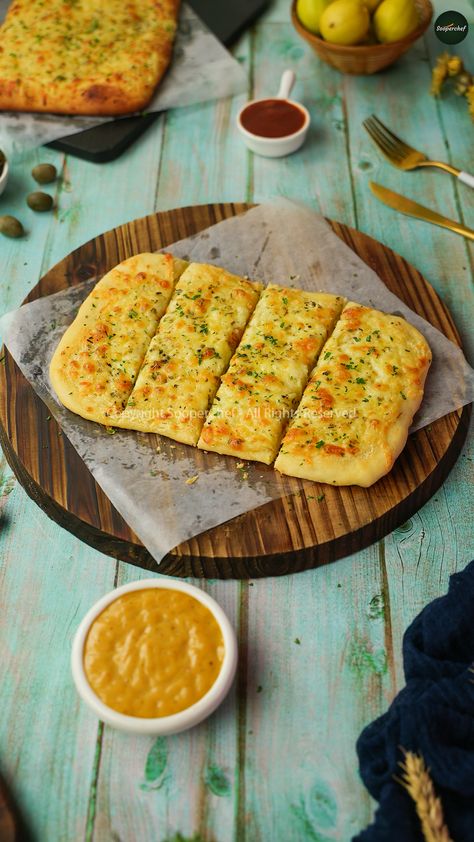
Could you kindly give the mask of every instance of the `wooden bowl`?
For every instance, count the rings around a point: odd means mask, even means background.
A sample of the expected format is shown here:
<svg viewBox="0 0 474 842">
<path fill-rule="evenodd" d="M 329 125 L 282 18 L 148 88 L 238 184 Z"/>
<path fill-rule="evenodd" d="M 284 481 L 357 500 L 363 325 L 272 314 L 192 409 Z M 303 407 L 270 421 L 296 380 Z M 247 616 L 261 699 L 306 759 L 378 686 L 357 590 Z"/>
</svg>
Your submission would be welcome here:
<svg viewBox="0 0 474 842">
<path fill-rule="evenodd" d="M 423 35 L 430 23 L 433 13 L 433 8 L 430 0 L 414 0 L 420 17 L 419 26 L 411 33 L 403 39 L 386 44 L 343 46 L 330 43 L 306 29 L 302 24 L 296 14 L 296 0 L 293 0 L 291 16 L 293 24 L 299 34 L 310 44 L 321 60 L 338 70 L 344 73 L 356 75 L 369 75 L 380 71 L 397 61 L 412 45 L 419 38 Z"/>
</svg>

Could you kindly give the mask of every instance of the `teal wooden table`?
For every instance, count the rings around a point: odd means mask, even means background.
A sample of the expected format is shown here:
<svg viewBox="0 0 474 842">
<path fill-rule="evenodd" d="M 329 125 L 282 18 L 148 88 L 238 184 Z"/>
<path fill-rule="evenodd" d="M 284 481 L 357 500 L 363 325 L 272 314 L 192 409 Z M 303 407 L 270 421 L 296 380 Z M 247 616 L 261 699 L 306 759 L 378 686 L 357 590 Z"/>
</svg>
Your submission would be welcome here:
<svg viewBox="0 0 474 842">
<path fill-rule="evenodd" d="M 112 587 L 139 578 L 141 571 L 97 553 L 54 524 L 31 502 L 2 461 L 0 476 L 0 551 L 2 680 L 0 684 L 0 767 L 34 840 L 45 842 L 183 842 L 344 842 L 370 821 L 374 807 L 358 776 L 355 742 L 362 727 L 383 711 L 402 684 L 401 642 L 404 629 L 426 603 L 446 590 L 450 573 L 465 567 L 471 556 L 472 494 L 468 491 L 472 460 L 465 448 L 444 486 L 412 519 L 375 546 L 336 563 L 306 573 L 252 582 L 201 581 L 197 583 L 221 602 L 238 629 L 240 660 L 237 682 L 226 702 L 210 720 L 186 734 L 165 739 L 134 738 L 102 726 L 78 699 L 69 674 L 70 642 L 80 619 L 93 602 Z M 328 215 L 376 237 L 414 263 L 441 294 L 451 310 L 472 362 L 472 252 L 462 237 L 396 214 L 375 201 L 368 189 L 370 177 L 474 226 L 474 191 L 437 172 L 400 173 L 382 161 L 360 124 L 373 111 L 403 136 L 434 156 L 472 171 L 472 129 L 464 100 L 454 97 L 437 102 L 429 96 L 430 70 L 442 47 L 431 32 L 392 69 L 375 77 L 346 78 L 319 62 L 290 26 L 288 3 L 282 0 L 236 45 L 235 54 L 248 71 L 248 97 L 275 93 L 282 69 L 293 66 L 299 78 L 294 95 L 305 102 L 313 117 L 312 131 L 304 150 L 284 160 L 251 157 L 237 137 L 233 120 L 246 95 L 167 113 L 120 160 L 99 166 L 43 149 L 15 158 L 9 192 L 0 202 L 0 213 L 18 213 L 31 229 L 26 240 L 0 242 L 1 310 L 14 309 L 49 267 L 86 239 L 127 220 L 174 206 L 219 201 L 258 201 L 278 195 L 301 199 Z M 61 171 L 55 215 L 34 216 L 23 209 L 33 164 L 50 159 Z M 457 51 L 467 56 L 466 41 Z"/>
</svg>

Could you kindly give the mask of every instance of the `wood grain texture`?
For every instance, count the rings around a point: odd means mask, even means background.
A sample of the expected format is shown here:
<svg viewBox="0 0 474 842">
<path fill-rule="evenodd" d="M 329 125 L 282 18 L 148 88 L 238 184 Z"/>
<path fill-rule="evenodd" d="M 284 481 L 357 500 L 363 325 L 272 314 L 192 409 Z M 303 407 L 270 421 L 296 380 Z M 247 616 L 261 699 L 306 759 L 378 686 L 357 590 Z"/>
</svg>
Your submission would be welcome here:
<svg viewBox="0 0 474 842">
<path fill-rule="evenodd" d="M 111 586 L 152 574 L 102 555 L 57 526 L 29 499 L 7 465 L 0 458 L 0 585 L 2 650 L 6 659 L 6 680 L 0 682 L 2 772 L 34 839 L 86 842 L 177 842 L 176 834 L 194 842 L 347 842 L 370 821 L 374 806 L 359 778 L 354 744 L 362 726 L 381 713 L 404 683 L 400 643 L 406 626 L 428 601 L 446 591 L 449 575 L 463 568 L 472 557 L 472 435 L 443 486 L 413 517 L 376 544 L 334 564 L 294 576 L 252 581 L 195 581 L 219 600 L 233 619 L 239 637 L 240 663 L 235 693 L 202 730 L 167 739 L 166 751 L 150 737 L 137 742 L 101 726 L 75 697 L 66 663 L 72 636 L 85 610 Z M 465 101 L 453 96 L 434 103 L 427 94 L 429 66 L 444 48 L 431 34 L 391 70 L 369 80 L 349 79 L 321 64 L 294 32 L 289 21 L 289 0 L 274 0 L 266 14 L 233 50 L 248 71 L 249 95 L 275 93 L 280 73 L 289 65 L 298 73 L 294 95 L 310 107 L 313 129 L 303 149 L 290 158 L 272 161 L 249 155 L 231 125 L 244 96 L 167 113 L 119 160 L 102 167 L 41 148 L 14 159 L 8 192 L 2 199 L 0 212 L 18 215 L 29 232 L 25 240 L 0 242 L 0 310 L 16 308 L 49 267 L 87 239 L 137 216 L 182 205 L 221 201 L 259 201 L 278 195 L 303 199 L 322 212 L 377 237 L 418 267 L 449 306 L 468 352 L 472 344 L 472 275 L 468 248 L 461 238 L 404 218 L 374 201 L 367 188 L 368 176 L 412 197 L 473 223 L 474 192 L 441 174 L 400 173 L 382 161 L 359 122 L 374 111 L 403 137 L 472 171 L 472 141 Z M 58 185 L 59 210 L 42 216 L 25 209 L 24 197 L 31 188 L 30 169 L 48 159 L 66 176 Z M 473 20 L 467 0 L 456 7 Z M 455 49 L 467 53 L 468 40 Z"/>
<path fill-rule="evenodd" d="M 294 572 L 340 558 L 375 541 L 407 519 L 433 494 L 447 475 L 465 437 L 469 409 L 453 413 L 411 436 L 390 474 L 370 488 L 334 488 L 324 484 L 304 482 L 296 495 L 276 500 L 179 545 L 162 562 L 159 571 L 179 575 L 245 578 Z M 89 544 L 122 559 L 154 570 L 155 563 L 93 479 L 78 456 L 48 413 L 7 352 L 0 376 L 0 389 L 2 394 L 0 439 L 16 475 L 36 502 L 53 518 Z M 157 249 L 241 211 L 243 206 L 220 204 L 178 209 L 139 219 L 97 237 L 80 247 L 50 270 L 28 296 L 28 302 L 94 276 L 101 276 L 122 260 L 135 253 Z M 379 243 L 341 224 L 332 223 L 334 231 L 380 275 L 390 289 L 455 342 L 459 339 L 453 321 L 437 295 L 414 268 Z"/>
</svg>

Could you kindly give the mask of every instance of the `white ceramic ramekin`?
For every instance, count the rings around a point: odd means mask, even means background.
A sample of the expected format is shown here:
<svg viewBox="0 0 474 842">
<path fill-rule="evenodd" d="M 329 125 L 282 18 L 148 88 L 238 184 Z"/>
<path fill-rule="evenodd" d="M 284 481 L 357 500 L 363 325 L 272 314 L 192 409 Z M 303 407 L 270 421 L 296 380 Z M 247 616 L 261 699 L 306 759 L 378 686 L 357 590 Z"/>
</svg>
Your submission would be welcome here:
<svg viewBox="0 0 474 842">
<path fill-rule="evenodd" d="M 263 100 L 259 99 L 246 102 L 239 112 L 236 119 L 237 126 L 248 148 L 255 153 L 267 157 L 282 157 L 297 151 L 305 141 L 310 124 L 310 115 L 307 109 L 299 102 L 288 99 L 296 79 L 294 72 L 290 70 L 285 70 L 282 76 L 279 90 L 277 96 L 273 99 L 283 99 L 300 110 L 305 118 L 303 125 L 300 129 L 292 134 L 279 137 L 266 137 L 249 132 L 243 125 L 241 121 L 241 116 L 246 107 Z M 265 97 L 265 100 L 273 97 Z"/>
<path fill-rule="evenodd" d="M 214 599 L 200 589 L 179 580 L 145 579 L 122 586 L 108 593 L 92 606 L 82 621 L 74 637 L 71 658 L 72 675 L 79 695 L 101 720 L 114 728 L 136 734 L 163 735 L 177 734 L 194 726 L 212 714 L 228 693 L 234 679 L 237 663 L 237 644 L 234 630 L 223 610 Z M 101 701 L 92 689 L 87 680 L 84 669 L 83 656 L 85 642 L 90 626 L 97 616 L 111 603 L 125 593 L 148 588 L 156 588 L 176 590 L 186 593 L 198 600 L 210 610 L 219 625 L 222 632 L 225 650 L 221 669 L 215 682 L 206 694 L 193 705 L 173 715 L 153 718 L 144 718 L 127 715 L 117 712 Z"/>
<path fill-rule="evenodd" d="M 9 168 L 7 159 L 6 158 L 2 170 L 0 174 L 0 196 L 4 192 L 8 179 Z"/>
</svg>

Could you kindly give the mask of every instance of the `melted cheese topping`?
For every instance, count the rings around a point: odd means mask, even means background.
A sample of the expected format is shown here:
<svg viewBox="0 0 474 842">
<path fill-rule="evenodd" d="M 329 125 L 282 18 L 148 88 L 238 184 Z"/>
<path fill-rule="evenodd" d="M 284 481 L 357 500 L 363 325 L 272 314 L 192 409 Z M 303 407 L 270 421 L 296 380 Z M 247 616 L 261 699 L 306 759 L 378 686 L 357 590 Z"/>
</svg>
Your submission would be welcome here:
<svg viewBox="0 0 474 842">
<path fill-rule="evenodd" d="M 183 592 L 161 588 L 148 588 L 123 594 L 104 609 L 91 625 L 84 647 L 84 669 L 91 688 L 106 705 L 123 714 L 137 717 L 152 718 L 172 715 L 191 706 L 206 694 L 215 682 L 222 666 L 225 650 L 221 629 L 210 610 L 198 600 Z"/>
<path fill-rule="evenodd" d="M 168 309 L 149 348 L 141 370 L 122 417 L 115 422 L 117 426 L 162 434 L 181 442 L 196 445 L 208 410 L 216 393 L 222 375 L 225 371 L 259 297 L 261 287 L 217 267 L 192 263 L 183 274 Z"/>
<path fill-rule="evenodd" d="M 0 29 L 0 108 L 5 109 L 91 114 L 118 114 L 139 110 L 146 106 L 169 61 L 175 32 L 179 0 L 105 0 L 14 0 Z"/>
<path fill-rule="evenodd" d="M 50 367 L 51 382 L 61 402 L 74 412 L 86 418 L 108 425 L 113 424 L 115 416 L 121 413 L 130 394 L 150 341 L 171 297 L 175 281 L 186 265 L 183 260 L 174 262 L 171 255 L 144 253 L 125 260 L 101 279 L 81 306 L 74 321 L 65 332 L 53 356 Z"/>
<path fill-rule="evenodd" d="M 218 391 L 198 443 L 200 448 L 269 464 L 274 460 L 285 428 L 293 410 L 299 402 L 310 371 L 344 303 L 342 298 L 322 293 L 313 293 L 271 285 L 264 291 Z"/>
<path fill-rule="evenodd" d="M 275 465 L 276 469 L 286 474 L 337 485 L 355 485 L 369 486 L 389 471 L 404 446 L 412 419 L 421 402 L 425 378 L 431 361 L 431 353 L 425 338 L 402 318 L 390 315 L 350 302 L 346 307 L 332 335 L 324 347 L 294 418 L 288 429 Z"/>
</svg>

